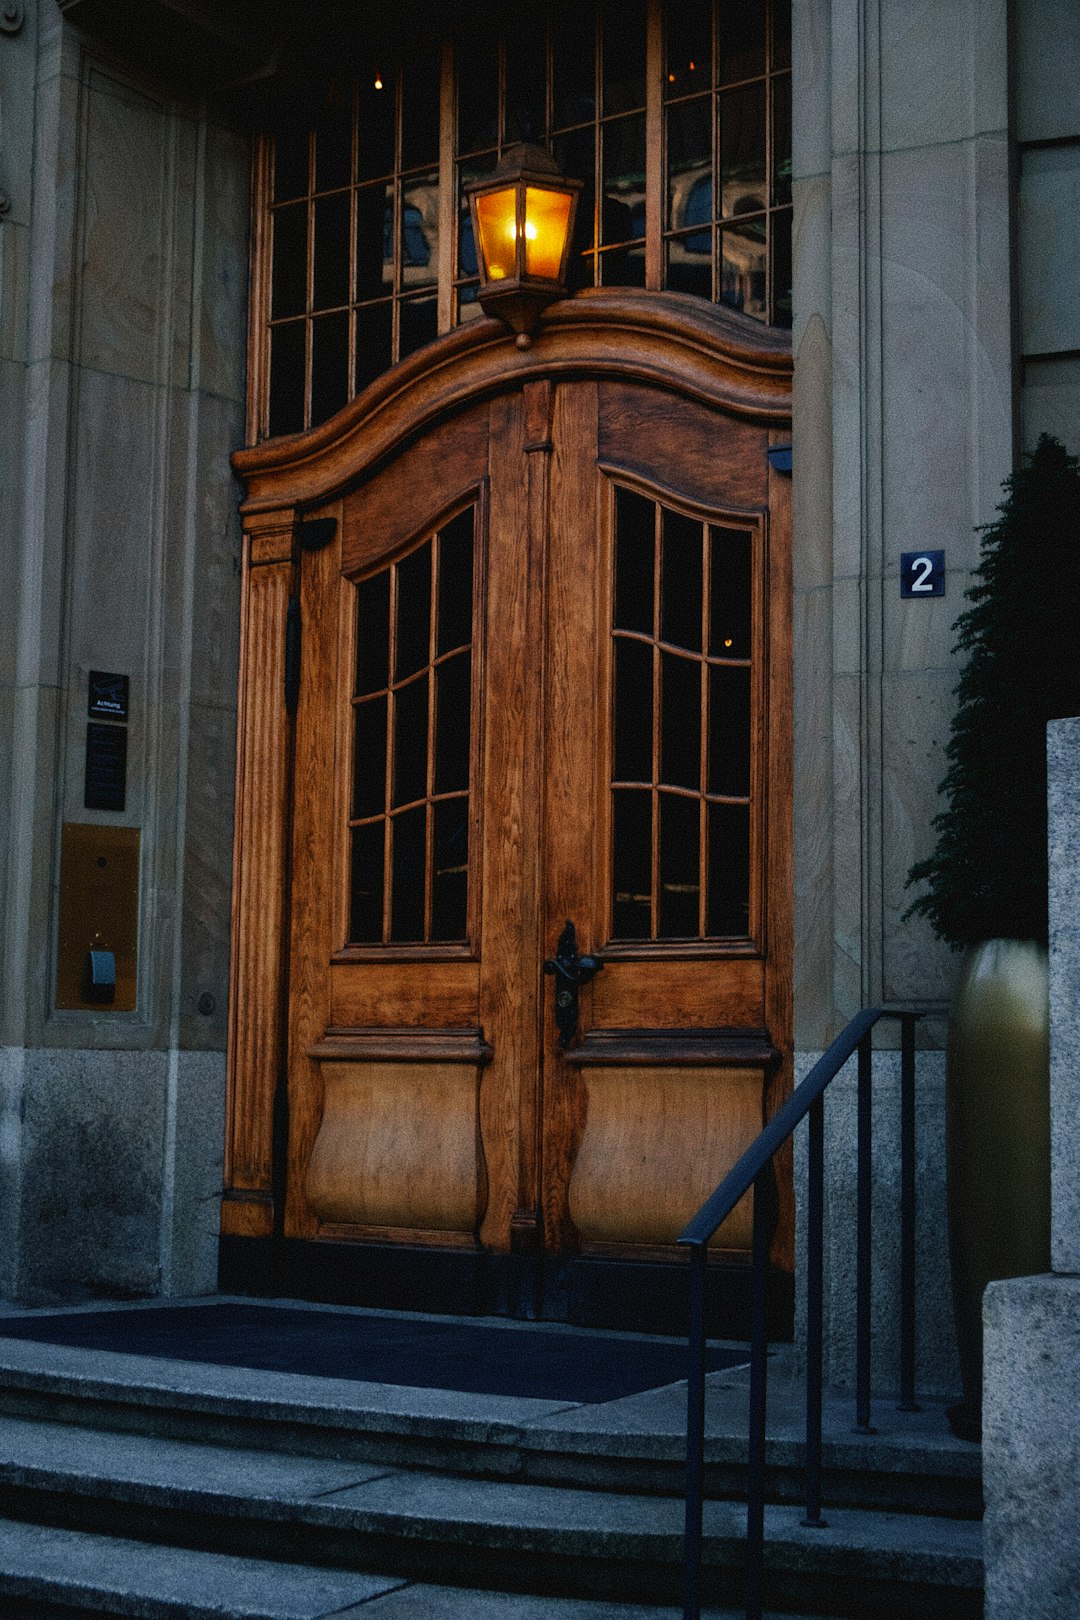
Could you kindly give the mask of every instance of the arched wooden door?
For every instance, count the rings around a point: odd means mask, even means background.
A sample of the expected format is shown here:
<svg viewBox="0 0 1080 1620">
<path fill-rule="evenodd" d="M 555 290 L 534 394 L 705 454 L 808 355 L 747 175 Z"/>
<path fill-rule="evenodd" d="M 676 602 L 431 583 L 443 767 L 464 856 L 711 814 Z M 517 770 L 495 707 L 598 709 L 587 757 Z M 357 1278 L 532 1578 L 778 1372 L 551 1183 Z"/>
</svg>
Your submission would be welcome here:
<svg viewBox="0 0 1080 1620">
<path fill-rule="evenodd" d="M 311 498 L 290 504 L 289 588 L 302 649 L 281 837 L 288 862 L 279 973 L 277 1230 L 291 1244 L 348 1244 L 487 1254 L 669 1260 L 678 1230 L 758 1130 L 790 1084 L 789 521 L 786 480 L 769 470 L 769 415 L 616 366 L 542 364 L 538 353 L 496 387 L 489 369 L 366 466 L 334 441 L 324 467 L 304 469 Z M 717 1243 L 731 1257 L 749 1248 L 748 1211 L 736 1211 Z M 243 1134 L 239 1040 L 233 1054 L 233 1142 Z M 790 1197 L 781 1185 L 776 1256 L 789 1246 Z M 227 1229 L 246 1202 L 239 1187 L 225 1204 Z"/>
</svg>

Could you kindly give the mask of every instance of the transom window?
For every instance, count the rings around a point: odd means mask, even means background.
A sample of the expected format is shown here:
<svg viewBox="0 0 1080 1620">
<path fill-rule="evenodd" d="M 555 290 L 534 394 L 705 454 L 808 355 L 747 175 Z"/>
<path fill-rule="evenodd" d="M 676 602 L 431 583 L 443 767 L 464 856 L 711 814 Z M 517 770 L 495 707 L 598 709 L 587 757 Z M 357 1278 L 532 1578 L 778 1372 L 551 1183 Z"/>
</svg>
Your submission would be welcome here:
<svg viewBox="0 0 1080 1620">
<path fill-rule="evenodd" d="M 526 138 L 546 146 L 566 172 L 584 182 L 571 263 L 571 286 L 628 286 L 689 292 L 782 327 L 791 323 L 790 0 L 577 0 L 516 10 L 506 24 L 465 32 L 412 57 L 373 63 L 365 72 L 329 80 L 307 112 L 283 114 L 258 145 L 257 166 L 259 232 L 254 273 L 250 438 L 301 431 L 329 417 L 390 365 L 478 312 L 476 253 L 462 187 L 494 167 L 507 143 Z"/>
</svg>

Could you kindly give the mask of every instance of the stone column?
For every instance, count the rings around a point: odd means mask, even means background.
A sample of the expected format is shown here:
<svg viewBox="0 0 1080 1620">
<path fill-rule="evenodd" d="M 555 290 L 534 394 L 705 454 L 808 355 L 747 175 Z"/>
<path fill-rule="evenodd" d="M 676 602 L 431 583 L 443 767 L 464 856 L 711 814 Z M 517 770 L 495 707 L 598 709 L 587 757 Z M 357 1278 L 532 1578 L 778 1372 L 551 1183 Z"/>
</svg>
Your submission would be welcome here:
<svg viewBox="0 0 1080 1620">
<path fill-rule="evenodd" d="M 1080 1115 L 1080 717 L 1052 722 L 1048 729 L 1050 924 L 1052 1274 L 991 1284 L 984 1299 L 984 1431 L 986 1620 L 1063 1620 L 1080 1612 L 1080 1546 L 1075 1511 L 1080 1495 L 1080 1146 L 1076 1123 Z"/>
</svg>

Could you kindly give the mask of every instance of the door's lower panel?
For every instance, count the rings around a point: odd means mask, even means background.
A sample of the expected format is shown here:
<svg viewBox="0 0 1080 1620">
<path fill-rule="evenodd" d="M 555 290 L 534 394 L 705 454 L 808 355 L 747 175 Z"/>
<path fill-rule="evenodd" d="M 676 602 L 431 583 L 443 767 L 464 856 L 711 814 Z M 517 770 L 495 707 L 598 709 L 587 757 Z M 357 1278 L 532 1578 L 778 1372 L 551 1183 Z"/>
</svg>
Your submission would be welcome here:
<svg viewBox="0 0 1080 1620">
<path fill-rule="evenodd" d="M 686 1335 L 689 1318 L 689 1265 L 679 1260 L 645 1262 L 582 1256 L 561 1259 L 480 1251 L 383 1244 L 222 1237 L 219 1254 L 219 1288 L 225 1293 L 297 1298 L 390 1310 L 539 1319 L 621 1331 Z M 706 1289 L 706 1331 L 711 1338 L 748 1339 L 750 1331 L 750 1266 L 720 1260 L 709 1266 Z M 772 1340 L 791 1339 L 793 1323 L 793 1279 L 790 1273 L 770 1268 L 767 1278 L 768 1334 Z"/>
</svg>

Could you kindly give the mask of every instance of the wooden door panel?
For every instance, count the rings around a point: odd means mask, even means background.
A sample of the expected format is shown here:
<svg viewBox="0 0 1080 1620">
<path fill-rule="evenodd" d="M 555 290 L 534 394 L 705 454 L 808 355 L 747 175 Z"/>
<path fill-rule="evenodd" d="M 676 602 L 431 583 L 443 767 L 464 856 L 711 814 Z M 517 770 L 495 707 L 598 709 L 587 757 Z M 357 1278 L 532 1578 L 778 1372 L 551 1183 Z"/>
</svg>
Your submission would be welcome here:
<svg viewBox="0 0 1080 1620">
<path fill-rule="evenodd" d="M 603 465 L 639 476 L 659 493 L 670 492 L 687 501 L 726 510 L 761 511 L 768 499 L 768 428 L 725 416 L 706 405 L 627 382 L 606 382 L 601 386 L 599 408 L 599 458 Z"/>
<path fill-rule="evenodd" d="M 330 1013 L 328 1022 L 332 1027 L 361 1029 L 400 1026 L 466 1028 L 480 1024 L 479 964 L 476 960 L 374 961 L 344 954 L 330 965 Z"/>
<path fill-rule="evenodd" d="M 350 578 L 374 569 L 425 531 L 434 528 L 445 511 L 471 489 L 479 488 L 487 473 L 489 407 L 485 403 L 438 426 L 417 443 L 407 455 L 399 455 L 343 502 L 341 569 Z"/>
<path fill-rule="evenodd" d="M 729 957 L 703 958 L 695 962 L 655 959 L 634 963 L 613 956 L 607 959 L 605 969 L 590 986 L 590 1028 L 765 1028 L 765 963 L 758 957 Z"/>
</svg>

